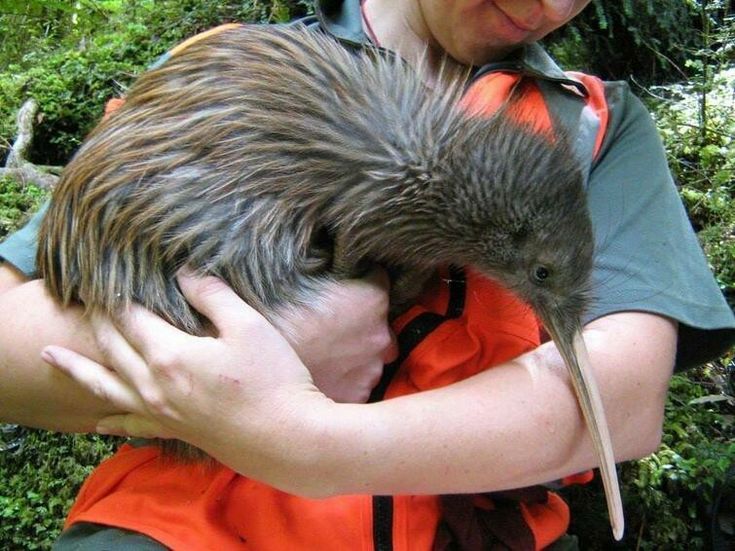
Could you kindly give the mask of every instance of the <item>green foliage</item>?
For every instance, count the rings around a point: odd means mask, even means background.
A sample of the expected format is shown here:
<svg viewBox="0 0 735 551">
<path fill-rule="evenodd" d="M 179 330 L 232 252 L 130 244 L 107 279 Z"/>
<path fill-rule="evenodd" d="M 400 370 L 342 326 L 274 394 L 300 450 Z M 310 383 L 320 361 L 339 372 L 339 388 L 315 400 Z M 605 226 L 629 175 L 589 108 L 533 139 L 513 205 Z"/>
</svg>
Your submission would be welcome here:
<svg viewBox="0 0 735 551">
<path fill-rule="evenodd" d="M 30 52 L 22 60 L 29 68 L 22 71 L 20 65 L 11 66 L 8 72 L 0 76 L 0 130 L 7 144 L 15 130 L 15 113 L 25 99 L 32 97 L 38 101 L 40 114 L 34 129 L 34 140 L 29 157 L 30 161 L 38 164 L 59 165 L 65 164 L 84 137 L 102 116 L 105 100 L 120 94 L 123 84 L 128 83 L 134 74 L 140 72 L 154 55 L 155 48 L 145 27 L 132 23 L 124 31 L 92 38 L 83 49 L 62 50 L 51 52 Z"/>
<path fill-rule="evenodd" d="M 728 470 L 735 462 L 735 444 L 732 440 L 733 429 L 731 417 L 727 417 L 725 412 L 733 413 L 735 402 L 698 402 L 706 396 L 705 387 L 677 375 L 672 381 L 666 409 L 666 427 L 661 448 L 656 454 L 630 465 L 625 474 L 624 482 L 629 489 L 628 500 L 630 515 L 637 520 L 644 537 L 639 549 L 650 550 L 669 548 L 705 549 L 709 537 L 706 507 L 713 501 L 715 488 L 724 483 Z"/>
<path fill-rule="evenodd" d="M 15 117 L 18 109 L 27 98 L 32 97 L 39 102 L 39 114 L 34 130 L 34 140 L 29 160 L 38 164 L 65 164 L 83 138 L 102 115 L 105 101 L 119 94 L 136 74 L 166 49 L 150 32 L 145 24 L 136 20 L 119 20 L 112 13 L 107 21 L 108 27 L 105 33 L 91 34 L 86 25 L 79 23 L 61 40 L 37 39 L 32 47 L 0 74 L 0 148 L 8 146 L 15 134 Z M 96 11 L 92 20 L 97 21 L 101 16 Z"/>
<path fill-rule="evenodd" d="M 735 121 L 732 115 L 735 105 L 732 90 L 735 83 L 735 67 L 711 74 L 707 84 L 706 109 L 702 113 L 702 83 L 669 85 L 650 89 L 656 100 L 651 103 L 653 114 L 664 141 L 670 166 L 681 188 L 681 196 L 722 289 L 732 304 L 735 305 Z"/>
<path fill-rule="evenodd" d="M 725 2 L 710 0 L 647 0 L 634 2 L 630 0 L 594 0 L 591 5 L 569 24 L 552 35 L 548 40 L 552 52 L 565 66 L 582 68 L 607 79 L 632 79 L 643 84 L 670 82 L 691 76 L 693 72 L 687 63 L 711 46 L 711 27 L 722 28 L 730 11 Z"/>
<path fill-rule="evenodd" d="M 311 4 L 305 0 L 237 1 L 198 0 L 194 1 L 110 0 L 105 2 L 81 2 L 79 9 L 61 8 L 54 3 L 50 8 L 45 2 L 31 2 L 25 11 L 17 4 L 18 13 L 0 16 L 0 24 L 18 22 L 7 18 L 24 18 L 25 23 L 36 21 L 30 39 L 22 33 L 5 37 L 3 43 L 13 50 L 5 59 L 12 61 L 0 73 L 0 160 L 14 138 L 16 112 L 26 98 L 33 97 L 39 102 L 39 115 L 29 160 L 37 164 L 62 165 L 66 163 L 86 135 L 101 117 L 105 102 L 110 98 L 121 94 L 139 73 L 175 44 L 196 33 L 225 22 L 280 22 L 306 13 Z M 57 24 L 57 20 L 66 21 L 65 25 Z M 97 32 L 100 27 L 105 29 L 104 33 Z"/>
<path fill-rule="evenodd" d="M 155 17 L 150 20 L 152 26 L 166 41 L 173 44 L 185 38 L 223 23 L 232 22 L 281 23 L 306 14 L 312 8 L 313 2 L 309 0 L 230 0 L 226 1 L 216 0 L 185 0 L 177 2 L 161 2 L 156 10 Z M 177 22 L 175 26 L 170 25 L 171 20 Z"/>
<path fill-rule="evenodd" d="M 20 227 L 26 213 L 32 212 L 36 210 L 46 196 L 46 192 L 42 189 L 32 185 L 25 186 L 25 188 L 13 180 L 8 178 L 0 178 L 0 240 L 11 232 Z"/>
<path fill-rule="evenodd" d="M 84 480 L 101 461 L 111 454 L 115 445 L 114 440 L 98 436 L 64 435 L 18 428 L 19 433 L 14 436 L 24 438 L 20 448 L 0 454 L 0 549 L 49 549 L 60 531 L 66 513 Z"/>
<path fill-rule="evenodd" d="M 46 42 L 58 41 L 71 33 L 85 33 L 105 22 L 104 11 L 100 6 L 110 2 L 98 2 L 91 0 L 79 0 L 72 2 L 65 0 L 0 0 L 0 27 L 3 31 L 3 39 L 0 43 L 0 63 L 18 63 L 22 58 L 24 53 L 37 49 Z"/>
</svg>

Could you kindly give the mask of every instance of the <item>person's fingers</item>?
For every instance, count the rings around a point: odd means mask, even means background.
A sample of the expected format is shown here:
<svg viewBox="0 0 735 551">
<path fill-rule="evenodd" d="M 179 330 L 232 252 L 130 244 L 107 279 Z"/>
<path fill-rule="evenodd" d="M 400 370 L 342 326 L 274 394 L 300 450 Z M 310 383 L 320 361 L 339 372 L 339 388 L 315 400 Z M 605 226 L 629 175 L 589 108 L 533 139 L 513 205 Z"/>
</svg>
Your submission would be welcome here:
<svg viewBox="0 0 735 551">
<path fill-rule="evenodd" d="M 141 403 L 138 396 L 116 373 L 97 363 L 77 353 L 65 348 L 56 346 L 47 346 L 42 351 L 41 356 L 44 361 L 59 369 L 91 393 L 115 407 L 123 411 L 136 411 L 141 409 Z"/>
<path fill-rule="evenodd" d="M 122 331 L 126 331 L 133 336 L 138 332 L 134 329 L 135 323 L 131 323 L 135 315 L 128 311 L 124 311 L 120 316 L 119 322 L 114 321 L 102 314 L 94 312 L 90 318 L 97 346 L 102 354 L 105 364 L 110 368 L 115 370 L 120 377 L 140 388 L 142 386 L 147 386 L 151 381 L 150 373 L 134 342 L 130 340 Z"/>
<path fill-rule="evenodd" d="M 173 349 L 189 335 L 170 324 L 141 305 L 133 304 L 128 308 L 117 312 L 113 320 L 102 314 L 93 314 L 92 321 L 98 345 L 107 356 L 119 358 L 114 365 L 115 369 L 125 370 L 124 376 L 130 380 L 140 381 L 136 374 L 141 375 L 150 372 L 145 366 L 146 363 L 158 364 L 159 352 L 165 349 Z M 126 359 L 134 360 L 137 355 L 138 361 L 125 362 Z"/>
<path fill-rule="evenodd" d="M 374 285 L 380 289 L 385 293 L 385 310 L 387 315 L 388 307 L 388 301 L 391 284 L 390 279 L 386 270 L 380 266 L 375 266 L 365 277 L 365 281 Z M 385 323 L 385 330 L 387 334 L 385 337 L 387 341 L 383 355 L 383 362 L 390 363 L 398 358 L 398 341 L 389 324 Z"/>
<path fill-rule="evenodd" d="M 213 276 L 197 276 L 185 268 L 179 271 L 177 275 L 178 284 L 188 303 L 211 322 L 221 337 L 225 338 L 229 337 L 238 338 L 246 331 L 249 323 L 266 321 L 257 311 L 247 304 L 222 280 Z"/>
<path fill-rule="evenodd" d="M 149 419 L 133 414 L 122 414 L 120 415 L 109 416 L 100 420 L 96 426 L 96 430 L 99 434 L 116 435 L 143 438 L 170 438 L 173 436 L 163 426 Z"/>
<path fill-rule="evenodd" d="M 379 289 L 384 293 L 385 306 L 386 314 L 388 307 L 388 301 L 391 284 L 387 271 L 380 266 L 376 266 L 364 277 L 365 281 L 373 285 Z M 383 331 L 386 332 L 378 337 L 385 339 L 386 343 L 382 358 L 385 364 L 390 363 L 398 358 L 399 350 L 397 340 L 395 335 L 391 329 L 388 323 L 385 323 Z"/>
</svg>

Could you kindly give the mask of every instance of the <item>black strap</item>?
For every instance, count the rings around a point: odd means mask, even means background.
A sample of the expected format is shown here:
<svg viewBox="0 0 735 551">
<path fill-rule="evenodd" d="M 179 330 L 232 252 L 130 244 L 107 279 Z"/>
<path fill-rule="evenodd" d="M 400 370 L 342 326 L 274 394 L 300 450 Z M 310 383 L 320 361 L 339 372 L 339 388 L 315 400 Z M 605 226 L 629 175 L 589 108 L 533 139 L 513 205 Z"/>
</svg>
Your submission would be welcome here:
<svg viewBox="0 0 735 551">
<path fill-rule="evenodd" d="M 410 354 L 427 336 L 448 319 L 455 319 L 463 314 L 465 302 L 466 280 L 464 269 L 452 266 L 449 270 L 449 278 L 447 282 L 449 289 L 449 298 L 446 312 L 444 315 L 428 312 L 421 314 L 409 322 L 397 336 L 399 351 L 399 356 L 395 361 L 385 366 L 380 380 L 370 395 L 369 402 L 375 402 L 383 399 L 389 385 L 400 367 Z"/>
</svg>

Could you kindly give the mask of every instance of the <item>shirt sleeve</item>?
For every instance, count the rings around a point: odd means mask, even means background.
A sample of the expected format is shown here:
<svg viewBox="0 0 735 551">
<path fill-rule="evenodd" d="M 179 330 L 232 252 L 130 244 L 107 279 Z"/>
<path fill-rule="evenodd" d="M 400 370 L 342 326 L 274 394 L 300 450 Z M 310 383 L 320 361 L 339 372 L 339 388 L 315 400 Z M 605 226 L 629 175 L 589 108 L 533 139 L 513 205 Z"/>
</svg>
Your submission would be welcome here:
<svg viewBox="0 0 735 551">
<path fill-rule="evenodd" d="M 604 144 L 590 174 L 588 196 L 596 243 L 593 277 L 593 302 L 585 321 L 620 311 L 641 311 L 659 314 L 679 321 L 679 329 L 676 368 L 681 369 L 701 364 L 722 355 L 735 341 L 735 319 L 713 276 L 684 209 L 667 165 L 664 149 L 652 119 L 641 102 L 635 98 L 625 83 L 608 83 L 607 88 L 610 118 Z"/>
<path fill-rule="evenodd" d="M 12 264 L 27 277 L 32 278 L 37 277 L 36 260 L 36 254 L 38 246 L 38 236 L 40 225 L 49 203 L 47 201 L 28 221 L 21 229 L 7 237 L 0 245 L 0 260 Z"/>
</svg>

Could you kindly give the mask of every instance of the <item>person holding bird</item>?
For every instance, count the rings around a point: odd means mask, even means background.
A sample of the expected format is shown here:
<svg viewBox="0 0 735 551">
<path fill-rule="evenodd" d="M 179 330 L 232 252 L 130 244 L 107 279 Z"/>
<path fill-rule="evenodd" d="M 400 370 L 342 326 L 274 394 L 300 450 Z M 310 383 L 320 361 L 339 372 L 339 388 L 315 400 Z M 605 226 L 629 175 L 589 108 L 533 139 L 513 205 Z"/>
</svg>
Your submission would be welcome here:
<svg viewBox="0 0 735 551">
<path fill-rule="evenodd" d="M 541 344 L 521 305 L 472 272 L 447 271 L 430 282 L 414 316 L 395 325 L 404 358 L 382 395 L 391 399 L 363 404 L 380 380 L 382 360 L 396 357 L 386 326 L 386 282 L 382 276 L 334 285 L 330 311 L 305 316 L 293 312 L 291 344 L 217 279 L 181 273 L 178 284 L 187 300 L 214 328 L 210 337 L 189 336 L 136 306 L 112 323 L 104 318 L 85 319 L 76 309 L 60 309 L 37 282 L 21 283 L 35 273 L 27 237 L 36 231 L 31 226 L 2 245 L 2 306 L 17 322 L 1 331 L 2 419 L 34 426 L 180 439 L 197 446 L 228 467 L 160 466 L 154 448 L 129 446 L 97 471 L 80 495 L 69 533 L 109 526 L 145 535 L 171 548 L 212 544 L 261 548 L 275 525 L 284 526 L 291 539 L 277 540 L 285 548 L 314 548 L 316 538 L 360 535 L 376 546 L 420 548 L 507 541 L 507 528 L 521 526 L 510 548 L 541 548 L 564 537 L 565 523 L 540 528 L 530 520 L 546 511 L 565 511 L 548 492 L 527 491 L 521 500 L 521 514 L 495 517 L 512 489 L 530 487 L 591 468 L 597 464 L 563 361 L 553 342 Z M 601 390 L 617 461 L 643 456 L 656 448 L 660 435 L 666 388 L 673 367 L 688 367 L 715 357 L 733 343 L 733 318 L 713 280 L 672 185 L 660 143 L 647 113 L 625 86 L 561 72 L 535 41 L 575 16 L 588 2 L 572 0 L 504 2 L 413 0 L 318 3 L 316 17 L 304 22 L 352 47 L 370 43 L 398 53 L 410 63 L 423 59 L 435 69 L 427 84 L 439 87 L 446 63 L 475 68 L 467 107 L 481 114 L 496 109 L 510 92 L 520 94 L 531 110 L 546 106 L 548 125 L 569 129 L 567 112 L 577 121 L 593 112 L 588 151 L 587 197 L 596 243 L 592 273 L 594 299 L 584 319 L 583 334 Z M 429 374 L 431 380 L 422 380 L 421 342 L 411 344 L 407 327 L 464 350 L 474 340 L 458 322 L 474 303 L 469 298 L 496 305 L 494 336 L 505 344 L 504 352 L 484 357 L 487 342 L 476 350 L 478 368 Z M 156 503 L 142 515 L 132 507 L 144 497 L 191 498 L 184 490 L 188 481 L 199 494 L 215 496 L 181 522 L 170 521 L 180 510 Z M 92 396 L 37 360 L 42 357 L 97 394 Z M 496 492 L 481 499 L 457 502 L 455 494 Z M 136 513 L 116 523 L 109 511 L 126 509 Z M 144 486 L 144 481 L 152 471 L 160 478 L 160 485 Z M 337 513 L 349 502 L 350 525 Z M 217 521 L 203 511 L 217 502 Z M 476 526 L 492 526 L 477 535 Z M 198 532 L 206 541 L 191 542 Z"/>
</svg>

